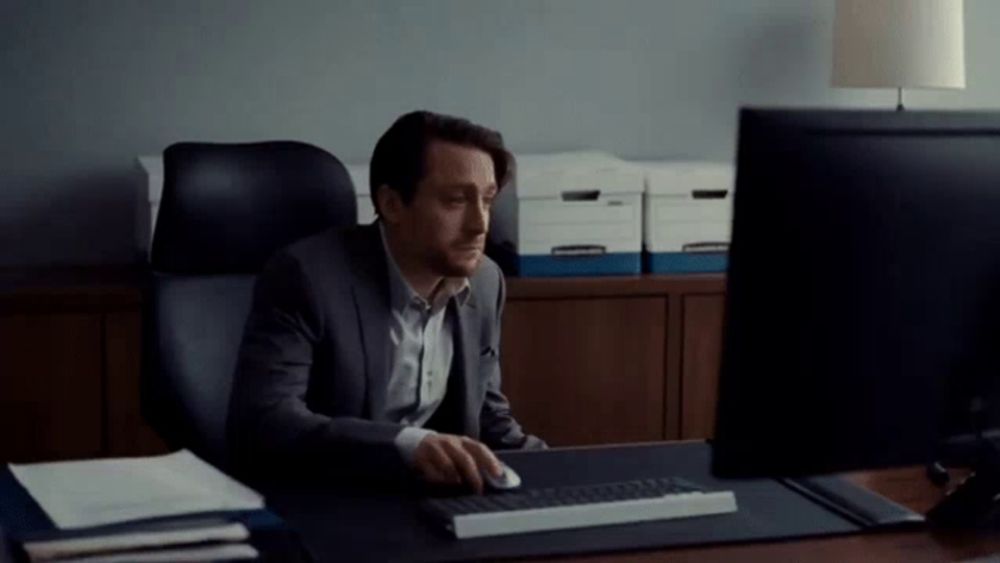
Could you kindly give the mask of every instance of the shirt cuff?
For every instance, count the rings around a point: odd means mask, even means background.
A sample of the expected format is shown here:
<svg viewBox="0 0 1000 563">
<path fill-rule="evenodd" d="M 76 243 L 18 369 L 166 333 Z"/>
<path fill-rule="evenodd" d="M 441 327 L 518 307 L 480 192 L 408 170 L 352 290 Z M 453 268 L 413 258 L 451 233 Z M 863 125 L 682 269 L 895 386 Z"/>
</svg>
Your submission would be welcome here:
<svg viewBox="0 0 1000 563">
<path fill-rule="evenodd" d="M 394 442 L 397 448 L 407 465 L 412 466 L 414 452 L 422 440 L 428 435 L 437 434 L 434 430 L 408 426 L 403 428 L 395 438 Z"/>
</svg>

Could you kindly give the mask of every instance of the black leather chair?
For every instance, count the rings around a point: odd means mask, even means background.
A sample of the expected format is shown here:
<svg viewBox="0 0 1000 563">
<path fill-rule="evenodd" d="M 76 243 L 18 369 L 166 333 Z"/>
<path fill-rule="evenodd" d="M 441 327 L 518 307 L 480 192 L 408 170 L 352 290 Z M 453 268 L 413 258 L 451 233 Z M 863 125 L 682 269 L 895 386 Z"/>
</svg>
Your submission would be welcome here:
<svg viewBox="0 0 1000 563">
<path fill-rule="evenodd" d="M 144 371 L 142 381 L 143 414 L 171 447 L 186 447 L 220 468 L 226 465 L 225 429 L 232 378 L 242 334 L 251 303 L 254 278 L 272 253 L 296 240 L 332 226 L 356 224 L 356 200 L 349 174 L 338 159 L 322 149 L 300 142 L 278 141 L 242 144 L 177 143 L 164 150 L 164 185 L 152 247 L 144 319 Z"/>
</svg>

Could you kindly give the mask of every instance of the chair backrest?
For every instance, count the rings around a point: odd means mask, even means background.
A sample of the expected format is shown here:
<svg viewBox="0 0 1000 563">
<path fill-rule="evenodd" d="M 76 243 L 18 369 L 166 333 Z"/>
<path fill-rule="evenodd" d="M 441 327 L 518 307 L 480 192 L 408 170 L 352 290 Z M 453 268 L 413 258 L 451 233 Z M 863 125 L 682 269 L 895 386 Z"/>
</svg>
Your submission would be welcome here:
<svg viewBox="0 0 1000 563">
<path fill-rule="evenodd" d="M 257 274 L 272 253 L 296 240 L 333 226 L 347 226 L 356 223 L 356 199 L 350 178 L 342 163 L 328 152 L 304 143 L 285 141 L 239 144 L 177 143 L 164 150 L 164 186 L 153 240 L 144 321 L 143 413 L 170 446 L 189 448 L 209 462 L 224 467 L 226 459 L 225 428 L 233 373 Z"/>
</svg>

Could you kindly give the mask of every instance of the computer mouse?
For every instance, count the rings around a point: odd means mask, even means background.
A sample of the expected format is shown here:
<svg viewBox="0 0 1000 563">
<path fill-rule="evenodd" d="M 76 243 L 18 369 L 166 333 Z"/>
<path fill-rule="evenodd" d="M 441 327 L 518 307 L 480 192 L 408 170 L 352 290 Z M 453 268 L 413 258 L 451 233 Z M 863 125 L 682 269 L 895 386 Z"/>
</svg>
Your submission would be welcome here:
<svg viewBox="0 0 1000 563">
<path fill-rule="evenodd" d="M 516 489 L 520 487 L 522 482 L 520 476 L 510 467 L 501 461 L 502 474 L 499 478 L 494 476 L 489 472 L 484 470 L 482 474 L 484 482 L 489 489 L 496 491 L 504 491 Z"/>
</svg>

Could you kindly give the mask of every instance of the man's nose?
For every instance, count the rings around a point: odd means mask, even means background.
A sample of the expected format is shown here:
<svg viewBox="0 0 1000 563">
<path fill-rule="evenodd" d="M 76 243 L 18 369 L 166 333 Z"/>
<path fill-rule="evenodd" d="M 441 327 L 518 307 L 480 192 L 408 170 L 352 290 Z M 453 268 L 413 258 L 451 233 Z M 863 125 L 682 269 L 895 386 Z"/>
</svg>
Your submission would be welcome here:
<svg viewBox="0 0 1000 563">
<path fill-rule="evenodd" d="M 481 234 L 487 231 L 489 223 L 489 206 L 481 201 L 474 205 L 470 206 L 466 219 L 466 229 L 472 233 Z"/>
</svg>

